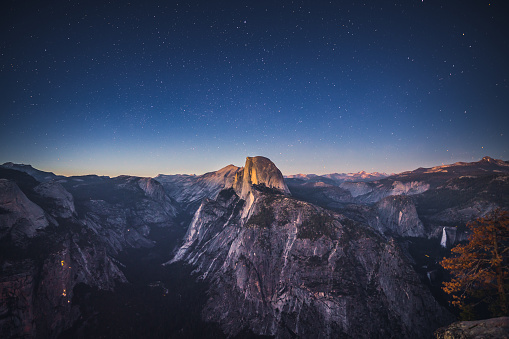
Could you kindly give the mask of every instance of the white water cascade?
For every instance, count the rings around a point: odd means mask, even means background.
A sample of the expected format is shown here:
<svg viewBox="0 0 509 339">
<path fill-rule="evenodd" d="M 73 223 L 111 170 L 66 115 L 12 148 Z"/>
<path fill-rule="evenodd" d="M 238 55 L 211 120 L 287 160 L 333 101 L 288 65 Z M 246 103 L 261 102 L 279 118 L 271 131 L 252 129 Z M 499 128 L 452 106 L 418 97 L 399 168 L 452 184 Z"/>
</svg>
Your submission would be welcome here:
<svg viewBox="0 0 509 339">
<path fill-rule="evenodd" d="M 440 245 L 444 248 L 448 247 L 447 246 L 447 235 L 445 227 L 443 227 L 442 237 L 441 240 Z"/>
</svg>

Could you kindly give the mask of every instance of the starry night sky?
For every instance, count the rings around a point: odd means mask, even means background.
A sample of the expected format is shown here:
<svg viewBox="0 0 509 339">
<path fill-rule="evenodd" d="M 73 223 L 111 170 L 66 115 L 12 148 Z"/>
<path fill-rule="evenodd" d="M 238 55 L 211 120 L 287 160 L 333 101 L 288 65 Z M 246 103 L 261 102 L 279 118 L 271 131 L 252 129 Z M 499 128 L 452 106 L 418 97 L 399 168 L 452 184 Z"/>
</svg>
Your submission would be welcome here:
<svg viewBox="0 0 509 339">
<path fill-rule="evenodd" d="M 5 1 L 0 16 L 0 163 L 11 161 L 66 175 L 94 173 L 113 176 L 123 174 L 154 176 L 160 173 L 201 173 L 218 169 L 231 163 L 242 167 L 246 156 L 264 155 L 274 161 L 284 174 L 368 171 L 396 172 L 460 161 L 476 161 L 486 155 L 507 160 L 509 156 L 509 17 L 506 1 L 411 0 L 358 2 L 347 1 L 30 1 Z"/>
</svg>

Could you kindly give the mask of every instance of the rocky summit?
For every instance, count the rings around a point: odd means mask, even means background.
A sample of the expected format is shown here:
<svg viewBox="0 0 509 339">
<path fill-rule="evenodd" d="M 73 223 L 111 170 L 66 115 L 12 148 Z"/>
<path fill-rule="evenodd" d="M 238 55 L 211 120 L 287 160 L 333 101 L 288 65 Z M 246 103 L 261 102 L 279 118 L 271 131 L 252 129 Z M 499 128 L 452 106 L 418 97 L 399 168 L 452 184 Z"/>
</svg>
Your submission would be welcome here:
<svg viewBox="0 0 509 339">
<path fill-rule="evenodd" d="M 259 156 L 255 157 L 247 157 L 245 165 L 242 170 L 236 173 L 233 185 L 234 189 L 244 201 L 252 191 L 253 187 L 265 187 L 279 192 L 285 194 L 289 194 L 290 192 L 279 169 L 267 158 Z"/>
<path fill-rule="evenodd" d="M 439 328 L 450 324 L 455 320 L 440 288 L 444 275 L 437 263 L 456 244 L 468 238 L 466 223 L 497 208 L 509 209 L 509 163 L 487 157 L 477 162 L 444 165 L 391 175 L 329 176 L 302 175 L 285 178 L 275 164 L 266 157 L 247 157 L 243 168 L 232 165 L 201 175 L 160 175 L 155 178 L 121 176 L 113 178 L 93 175 L 66 177 L 40 171 L 30 166 L 7 163 L 0 167 L 0 337 L 49 338 L 102 337 L 241 337 L 308 338 L 428 338 Z"/>
</svg>

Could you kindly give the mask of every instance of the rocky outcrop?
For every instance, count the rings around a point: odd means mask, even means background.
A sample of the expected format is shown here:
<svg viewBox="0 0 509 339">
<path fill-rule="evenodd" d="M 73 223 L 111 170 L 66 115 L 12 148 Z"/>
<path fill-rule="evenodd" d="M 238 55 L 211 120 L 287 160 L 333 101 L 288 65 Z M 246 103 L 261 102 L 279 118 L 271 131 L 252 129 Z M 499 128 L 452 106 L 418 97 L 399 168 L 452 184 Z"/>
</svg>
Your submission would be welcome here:
<svg viewBox="0 0 509 339">
<path fill-rule="evenodd" d="M 389 196 L 376 203 L 374 207 L 374 217 L 370 219 L 369 224 L 383 234 L 395 236 L 412 237 L 426 237 L 426 232 L 422 223 L 418 216 L 413 200 L 408 196 Z"/>
<path fill-rule="evenodd" d="M 389 195 L 413 195 L 422 193 L 429 190 L 430 186 L 428 183 L 417 181 L 408 182 L 404 183 L 399 181 L 395 181 L 392 185 L 392 189 Z"/>
<path fill-rule="evenodd" d="M 136 202 L 135 206 L 138 216 L 146 223 L 166 223 L 176 216 L 177 210 L 170 198 L 165 193 L 163 185 L 151 178 L 129 177 L 124 187 L 128 185 L 130 182 L 137 183 L 137 188 L 135 185 L 132 189 L 136 190 L 138 187 L 144 192 L 145 197 Z"/>
<path fill-rule="evenodd" d="M 26 173 L 40 182 L 44 182 L 52 180 L 59 178 L 62 178 L 62 176 L 58 176 L 51 172 L 47 172 L 39 170 L 34 168 L 30 165 L 20 164 L 16 164 L 11 162 L 7 162 L 0 166 L 7 169 L 11 169 L 19 171 Z"/>
<path fill-rule="evenodd" d="M 498 205 L 492 202 L 481 200 L 476 200 L 469 203 L 454 207 L 448 208 L 441 212 L 434 215 L 430 218 L 433 222 L 438 223 L 449 223 L 453 221 L 459 224 L 464 224 L 477 218 L 482 217 L 486 215 L 490 212 L 496 209 Z"/>
<path fill-rule="evenodd" d="M 81 198 L 76 203 L 76 208 L 80 213 L 80 221 L 98 237 L 108 250 L 110 254 L 117 254 L 127 248 L 146 248 L 154 246 L 154 240 L 150 240 L 148 237 L 154 228 L 171 228 L 178 212 L 175 202 L 167 196 L 161 183 L 151 178 L 143 178 L 131 176 L 121 176 L 114 178 L 85 176 L 72 178 L 63 182 L 67 190 Z"/>
<path fill-rule="evenodd" d="M 80 282 L 96 288 L 112 290 L 116 282 L 126 282 L 124 275 L 106 253 L 105 248 L 101 246 L 99 242 L 79 245 L 68 237 L 62 240 L 56 248 L 54 243 L 48 248 L 39 248 L 37 261 L 31 258 L 19 259 L 10 258 L 2 260 L 2 274 L 0 280 L 0 334 L 3 338 L 11 337 L 30 337 L 53 338 L 72 325 L 79 315 L 78 307 L 72 305 L 73 289 Z"/>
<path fill-rule="evenodd" d="M 434 334 L 436 339 L 472 339 L 476 338 L 491 339 L 505 339 L 509 338 L 509 317 L 502 317 L 498 318 L 495 318 L 483 320 L 471 321 L 464 321 L 456 322 L 448 326 L 438 329 Z"/>
<path fill-rule="evenodd" d="M 279 192 L 283 194 L 290 194 L 290 192 L 279 169 L 267 158 L 259 156 L 254 157 L 247 157 L 244 168 L 236 173 L 233 185 L 234 190 L 240 197 L 240 198 L 245 200 L 252 192 L 253 186 L 265 187 Z"/>
<path fill-rule="evenodd" d="M 268 158 L 259 156 L 255 157 L 247 157 L 245 165 L 241 170 L 236 173 L 233 185 L 233 189 L 240 198 L 246 202 L 243 209 L 242 214 L 243 218 L 247 217 L 251 211 L 251 207 L 259 193 L 260 192 L 268 192 L 290 195 L 290 191 L 284 181 L 283 175 L 280 171 Z"/>
<path fill-rule="evenodd" d="M 59 183 L 55 181 L 49 181 L 40 184 L 34 188 L 35 192 L 39 193 L 43 197 L 52 200 L 54 207 L 52 210 L 52 214 L 54 217 L 69 218 L 76 213 L 73 196 Z"/>
<path fill-rule="evenodd" d="M 78 317 L 80 313 L 78 307 L 72 304 L 73 292 L 75 286 L 80 282 L 96 288 L 106 290 L 112 290 L 117 282 L 126 282 L 124 275 L 108 255 L 105 247 L 98 242 L 81 240 L 82 246 L 68 238 L 62 242 L 62 249 L 50 254 L 44 261 L 39 273 L 40 284 L 34 285 L 36 296 L 34 303 L 34 310 L 37 315 L 35 324 L 36 324 L 38 337 L 52 337 L 70 327 Z"/>
<path fill-rule="evenodd" d="M 336 189 L 341 189 L 350 193 L 348 196 L 344 194 L 338 195 L 329 195 L 326 200 L 329 200 L 329 206 L 333 203 L 345 203 L 368 204 L 373 204 L 385 198 L 385 197 L 399 195 L 404 196 L 417 195 L 427 191 L 431 187 L 428 183 L 419 181 L 405 182 L 391 179 L 383 179 L 379 181 L 373 181 L 369 182 L 361 181 L 356 182 L 346 181 L 341 183 Z M 291 186 L 292 190 L 302 190 L 302 188 L 307 187 L 308 193 L 312 195 L 313 192 L 309 183 L 293 182 Z"/>
<path fill-rule="evenodd" d="M 43 209 L 28 199 L 25 194 L 21 191 L 15 182 L 5 179 L 0 179 L 0 239 L 8 235 L 15 241 L 24 237 L 34 237 L 38 231 L 42 230 L 48 226 L 49 222 Z"/>
<path fill-rule="evenodd" d="M 34 310 L 33 304 L 34 300 L 34 293 L 33 289 L 34 283 L 34 262 L 29 259 L 16 262 L 3 262 L 2 267 L 2 273 L 0 277 L 0 337 L 5 338 L 9 338 L 22 337 L 31 338 L 35 337 Z"/>
<path fill-rule="evenodd" d="M 133 211 L 122 206 L 114 205 L 102 200 L 92 200 L 86 203 L 86 207 L 88 211 L 84 220 L 84 224 L 95 233 L 113 254 L 117 254 L 127 247 L 132 247 L 137 248 L 154 246 L 153 242 L 146 238 L 147 233 L 143 219 L 139 218 Z M 154 216 L 147 212 L 148 217 L 158 219 L 158 213 Z"/>
<path fill-rule="evenodd" d="M 350 192 L 352 197 L 356 198 L 356 197 L 367 194 L 373 191 L 376 186 L 369 184 L 365 182 L 345 182 L 340 185 L 340 187 Z"/>
<path fill-rule="evenodd" d="M 163 185 L 166 193 L 178 202 L 187 205 L 199 202 L 204 198 L 215 199 L 220 191 L 225 188 L 232 186 L 236 173 L 241 169 L 233 165 L 229 165 L 215 172 L 210 172 L 200 176 L 192 175 L 167 175 L 159 174 L 155 179 Z"/>
<path fill-rule="evenodd" d="M 117 282 L 126 282 L 126 278 L 111 255 L 127 246 L 137 246 L 142 240 L 121 234 L 126 240 L 117 246 L 120 236 L 112 236 L 111 244 L 104 235 L 117 235 L 114 225 L 124 228 L 137 218 L 143 223 L 153 225 L 166 222 L 172 217 L 172 209 L 165 207 L 165 196 L 160 195 L 162 188 L 159 183 L 140 185 L 148 191 L 141 200 L 125 197 L 123 207 L 118 201 L 113 204 L 94 204 L 93 199 L 84 203 L 94 205 L 92 209 L 84 212 L 84 219 L 78 219 L 73 197 L 59 182 L 51 181 L 39 184 L 15 173 L 3 171 L 3 175 L 11 176 L 13 180 L 0 178 L 0 218 L 2 233 L 0 240 L 0 337 L 54 338 L 71 326 L 79 316 L 79 308 L 72 303 L 74 287 L 80 283 L 102 290 L 112 290 Z M 119 214 L 133 217 L 123 219 L 119 226 Z M 38 202 L 40 206 L 28 199 L 27 195 Z M 82 213 L 85 207 L 82 201 L 80 206 Z M 141 192 L 146 192 L 140 187 L 136 188 Z M 151 207 L 153 211 L 142 210 Z M 19 187 L 24 187 L 24 193 Z M 91 187 L 91 193 L 96 187 Z"/>
<path fill-rule="evenodd" d="M 362 194 L 357 193 L 356 199 L 359 203 L 370 204 L 375 203 L 389 196 L 402 195 L 407 196 L 420 194 L 429 190 L 430 186 L 428 183 L 420 181 L 402 182 L 403 181 L 385 179 L 380 182 L 367 183 L 369 184 L 363 189 L 368 193 Z M 355 189 L 355 186 L 344 186 L 348 189 Z"/>
<path fill-rule="evenodd" d="M 203 312 L 204 319 L 220 323 L 226 334 L 234 336 L 246 328 L 260 335 L 271 335 L 279 338 L 300 337 L 326 338 L 333 337 L 429 337 L 435 328 L 451 320 L 451 316 L 438 305 L 407 262 L 395 241 L 387 241 L 368 226 L 353 222 L 339 215 L 285 195 L 283 189 L 265 192 L 255 189 L 259 181 L 251 179 L 251 188 L 240 173 L 233 189 L 223 190 L 216 200 L 204 200 L 195 215 L 184 240 L 173 260 L 192 264 L 205 280 L 210 282 L 210 298 Z M 248 213 L 243 213 L 248 202 L 240 197 L 254 196 Z M 264 182 L 273 182 L 268 176 Z"/>
</svg>

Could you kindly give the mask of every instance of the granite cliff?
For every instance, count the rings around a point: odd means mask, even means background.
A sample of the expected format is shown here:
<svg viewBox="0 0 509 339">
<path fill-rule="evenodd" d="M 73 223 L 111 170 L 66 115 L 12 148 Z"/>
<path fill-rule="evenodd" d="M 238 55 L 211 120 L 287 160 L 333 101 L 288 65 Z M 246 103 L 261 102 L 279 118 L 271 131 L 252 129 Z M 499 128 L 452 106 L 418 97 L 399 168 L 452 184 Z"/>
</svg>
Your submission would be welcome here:
<svg viewBox="0 0 509 339">
<path fill-rule="evenodd" d="M 370 226 L 357 223 L 338 214 L 290 197 L 281 182 L 277 171 L 272 169 L 257 177 L 256 162 L 248 158 L 243 171 L 239 172 L 232 188 L 221 191 L 215 200 L 205 199 L 195 214 L 184 240 L 172 261 L 184 261 L 194 266 L 204 280 L 210 282 L 209 299 L 202 315 L 208 320 L 220 323 L 226 334 L 234 336 L 247 329 L 257 334 L 288 338 L 296 336 L 321 338 L 342 336 L 351 337 L 429 337 L 435 328 L 452 320 L 452 316 L 438 305 L 428 290 L 422 284 L 396 243 L 377 234 Z"/>
<path fill-rule="evenodd" d="M 346 182 L 335 184 L 329 180 L 324 180 L 314 177 L 309 180 L 299 179 L 288 179 L 289 189 L 295 197 L 344 214 L 352 218 L 369 224 L 383 234 L 398 237 L 419 237 L 434 238 L 439 245 L 442 229 L 446 226 L 463 226 L 469 221 L 485 215 L 496 208 L 509 208 L 509 200 L 506 193 L 509 189 L 509 163 L 501 160 L 485 157 L 479 161 L 468 163 L 458 163 L 427 168 L 421 168 L 372 181 Z M 464 239 L 464 234 L 457 239 Z"/>
<path fill-rule="evenodd" d="M 24 171 L 13 170 L 11 166 L 0 168 L 0 262 L 0 337 L 54 338 L 73 325 L 80 315 L 80 307 L 73 302 L 75 287 L 81 283 L 99 290 L 113 290 L 118 283 L 127 283 L 121 264 L 114 256 L 129 248 L 154 246 L 154 240 L 147 238 L 153 228 L 171 228 L 176 214 L 175 208 L 159 182 L 149 178 L 126 177 L 110 178 L 92 176 L 65 178 L 43 177 L 49 179 L 41 183 Z"/>
</svg>

